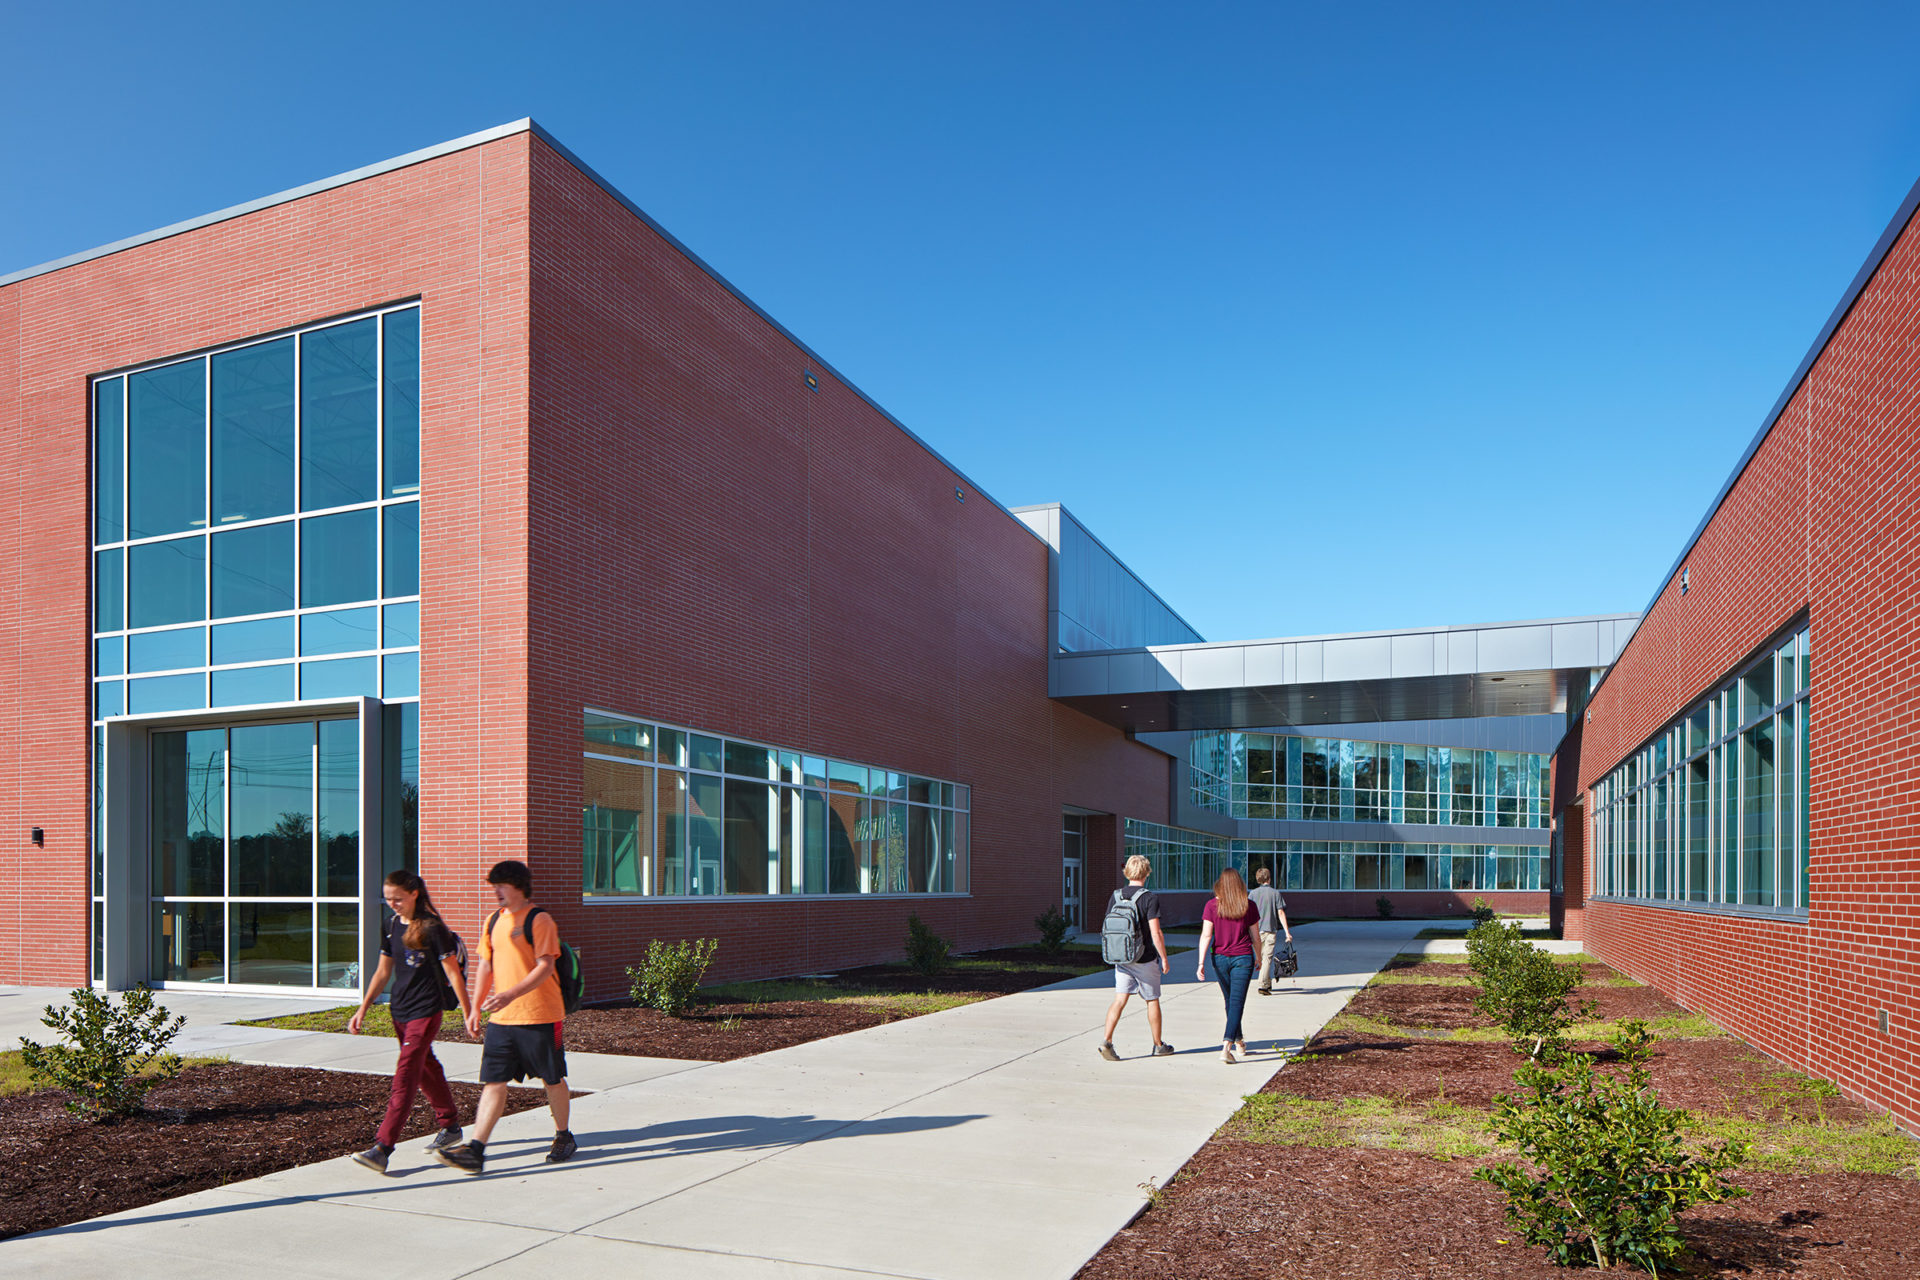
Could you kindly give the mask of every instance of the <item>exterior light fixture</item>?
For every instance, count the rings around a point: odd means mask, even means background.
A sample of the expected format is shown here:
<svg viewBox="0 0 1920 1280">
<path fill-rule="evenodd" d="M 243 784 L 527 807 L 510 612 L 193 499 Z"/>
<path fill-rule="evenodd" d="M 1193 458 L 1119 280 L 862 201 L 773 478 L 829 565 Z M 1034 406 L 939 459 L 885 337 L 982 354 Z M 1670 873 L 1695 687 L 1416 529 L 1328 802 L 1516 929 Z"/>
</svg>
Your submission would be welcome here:
<svg viewBox="0 0 1920 1280">
<path fill-rule="evenodd" d="M 957 486 L 954 490 L 954 494 L 956 501 L 963 504 L 966 500 L 964 490 Z"/>
<path fill-rule="evenodd" d="M 805 383 L 810 391 L 817 392 L 819 388 L 819 383 L 817 375 L 812 370 L 806 370 L 803 375 Z"/>
<path fill-rule="evenodd" d="M 44 847 L 44 831 L 42 827 L 36 826 L 31 828 L 31 841 L 33 845 L 40 847 Z"/>
<path fill-rule="evenodd" d="M 1687 594 L 1690 583 L 1690 572 L 1687 567 L 1683 567 L 1680 579 L 1680 593 L 1683 597 Z"/>
</svg>

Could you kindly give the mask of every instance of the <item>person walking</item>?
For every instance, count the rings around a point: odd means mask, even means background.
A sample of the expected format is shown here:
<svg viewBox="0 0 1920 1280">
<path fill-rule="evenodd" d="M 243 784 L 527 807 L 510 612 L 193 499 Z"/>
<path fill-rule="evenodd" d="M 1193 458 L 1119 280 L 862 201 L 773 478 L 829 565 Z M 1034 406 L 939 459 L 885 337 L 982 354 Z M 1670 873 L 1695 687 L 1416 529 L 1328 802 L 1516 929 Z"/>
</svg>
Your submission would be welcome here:
<svg viewBox="0 0 1920 1280">
<path fill-rule="evenodd" d="M 1132 953 L 1141 957 L 1136 961 L 1114 962 L 1116 994 L 1106 1015 L 1105 1036 L 1098 1053 L 1107 1061 L 1120 1061 L 1112 1042 L 1120 1018 L 1131 996 L 1138 993 L 1146 1005 L 1146 1015 L 1153 1042 L 1152 1056 L 1172 1055 L 1175 1049 L 1162 1038 L 1161 980 L 1170 967 L 1158 896 L 1144 886 L 1151 873 L 1151 861 L 1137 853 L 1129 858 L 1122 869 L 1128 884 L 1115 892 L 1109 908 L 1108 922 L 1130 912 L 1135 932 Z"/>
<path fill-rule="evenodd" d="M 509 860 L 498 862 L 486 877 L 501 907 L 488 918 L 481 937 L 481 962 L 476 985 L 480 1006 L 467 1012 L 467 1031 L 481 1039 L 480 1010 L 492 1015 L 486 1025 L 479 1079 L 483 1088 L 470 1141 L 434 1152 L 438 1161 L 475 1176 L 484 1171 L 486 1141 L 505 1110 L 507 1086 L 534 1074 L 544 1084 L 556 1131 L 546 1161 L 561 1164 L 573 1156 L 578 1146 L 568 1126 L 570 1102 L 562 1037 L 565 1003 L 556 966 L 561 953 L 559 934 L 551 914 L 532 902 L 532 873 L 524 862 Z"/>
<path fill-rule="evenodd" d="M 419 1093 L 425 1091 L 440 1129 L 427 1146 L 434 1153 L 458 1143 L 463 1137 L 455 1101 L 433 1046 L 451 995 L 466 1019 L 470 1006 L 465 977 L 458 964 L 457 941 L 436 910 L 423 879 L 404 868 L 388 874 L 383 885 L 383 897 L 392 914 L 383 933 L 379 964 L 359 1007 L 348 1021 L 349 1034 L 360 1034 L 371 1005 L 392 980 L 389 1010 L 400 1048 L 388 1105 L 373 1146 L 350 1157 L 357 1163 L 383 1175 Z"/>
<path fill-rule="evenodd" d="M 1284 932 L 1286 941 L 1291 943 L 1291 933 L 1285 910 L 1285 898 L 1271 883 L 1271 871 L 1266 865 L 1255 870 L 1256 887 L 1248 895 L 1259 913 L 1258 932 L 1259 947 L 1258 962 L 1258 992 L 1263 995 L 1272 995 L 1273 965 L 1278 934 Z"/>
<path fill-rule="evenodd" d="M 1214 971 L 1226 1005 L 1226 1021 L 1222 1051 L 1223 1062 L 1234 1064 L 1233 1051 L 1237 1048 L 1244 1058 L 1247 1053 L 1241 1019 L 1253 970 L 1258 912 L 1250 899 L 1243 877 L 1231 866 L 1222 872 L 1214 884 L 1214 897 L 1204 906 L 1197 978 L 1206 980 L 1206 965 L 1211 945 Z"/>
</svg>

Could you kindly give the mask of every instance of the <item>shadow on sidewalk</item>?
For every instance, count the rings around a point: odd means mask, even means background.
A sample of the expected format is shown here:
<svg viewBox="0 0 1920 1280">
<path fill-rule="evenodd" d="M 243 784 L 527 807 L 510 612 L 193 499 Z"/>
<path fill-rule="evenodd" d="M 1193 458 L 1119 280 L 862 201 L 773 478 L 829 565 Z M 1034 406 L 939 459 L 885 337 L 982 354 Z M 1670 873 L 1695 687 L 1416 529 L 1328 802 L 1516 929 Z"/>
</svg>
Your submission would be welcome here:
<svg viewBox="0 0 1920 1280">
<path fill-rule="evenodd" d="M 575 1160 L 563 1165 L 513 1163 L 503 1167 L 492 1162 L 497 1153 L 526 1153 L 525 1158 L 545 1150 L 549 1139 L 498 1139 L 488 1144 L 489 1172 L 473 1180 L 501 1177 L 564 1176 L 582 1165 L 597 1171 L 610 1167 L 699 1154 L 775 1152 L 826 1140 L 881 1136 L 946 1129 L 987 1117 L 977 1114 L 940 1116 L 896 1116 L 850 1121 L 804 1115 L 776 1116 L 738 1115 L 682 1120 L 635 1128 L 578 1134 L 581 1146 Z M 466 1182 L 467 1175 L 408 1185 L 418 1175 L 443 1171 L 440 1165 L 428 1163 L 417 1168 L 398 1170 L 374 1184 L 312 1193 L 253 1198 L 238 1203 L 88 1220 L 13 1238 L 17 1240 L 89 1233 L 120 1227 L 219 1218 L 233 1214 L 306 1203 L 352 1204 L 370 1197 L 385 1197 Z M 652 1194 L 641 1194 L 629 1209 L 678 1193 L 680 1186 Z M 317 1163 L 339 1165 L 345 1178 L 359 1171 L 342 1157 Z M 407 1211 L 405 1204 L 382 1203 L 380 1209 Z M 164 1210 L 164 1200 L 151 1207 Z"/>
</svg>

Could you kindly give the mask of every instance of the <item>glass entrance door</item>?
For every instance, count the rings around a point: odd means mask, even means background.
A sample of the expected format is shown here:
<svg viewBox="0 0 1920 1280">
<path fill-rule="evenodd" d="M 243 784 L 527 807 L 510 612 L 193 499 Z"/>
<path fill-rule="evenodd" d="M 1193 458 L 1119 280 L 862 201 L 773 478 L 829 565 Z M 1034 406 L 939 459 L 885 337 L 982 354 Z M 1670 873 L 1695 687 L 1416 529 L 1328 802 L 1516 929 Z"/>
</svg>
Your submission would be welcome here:
<svg viewBox="0 0 1920 1280">
<path fill-rule="evenodd" d="M 152 898 L 152 980 L 161 983 L 306 988 L 358 986 L 360 894 L 360 742 L 356 719 L 324 719 L 152 733 L 150 747 L 149 875 Z"/>
<path fill-rule="evenodd" d="M 1087 842 L 1087 819 L 1084 815 L 1063 814 L 1063 866 L 1062 911 L 1073 929 L 1078 930 L 1083 927 L 1082 911 L 1084 864 Z"/>
</svg>

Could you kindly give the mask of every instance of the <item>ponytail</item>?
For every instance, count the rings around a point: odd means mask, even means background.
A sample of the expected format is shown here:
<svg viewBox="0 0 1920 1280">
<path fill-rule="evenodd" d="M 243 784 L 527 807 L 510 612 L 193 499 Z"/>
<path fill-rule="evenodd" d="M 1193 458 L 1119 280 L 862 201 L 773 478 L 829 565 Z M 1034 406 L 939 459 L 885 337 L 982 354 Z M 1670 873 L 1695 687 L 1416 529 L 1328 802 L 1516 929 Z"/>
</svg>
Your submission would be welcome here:
<svg viewBox="0 0 1920 1280">
<path fill-rule="evenodd" d="M 385 884 L 416 895 L 413 915 L 405 933 L 404 944 L 411 950 L 427 950 L 431 930 L 435 926 L 444 926 L 444 921 L 433 904 L 426 883 L 417 873 L 404 869 L 398 869 L 385 876 Z"/>
</svg>

